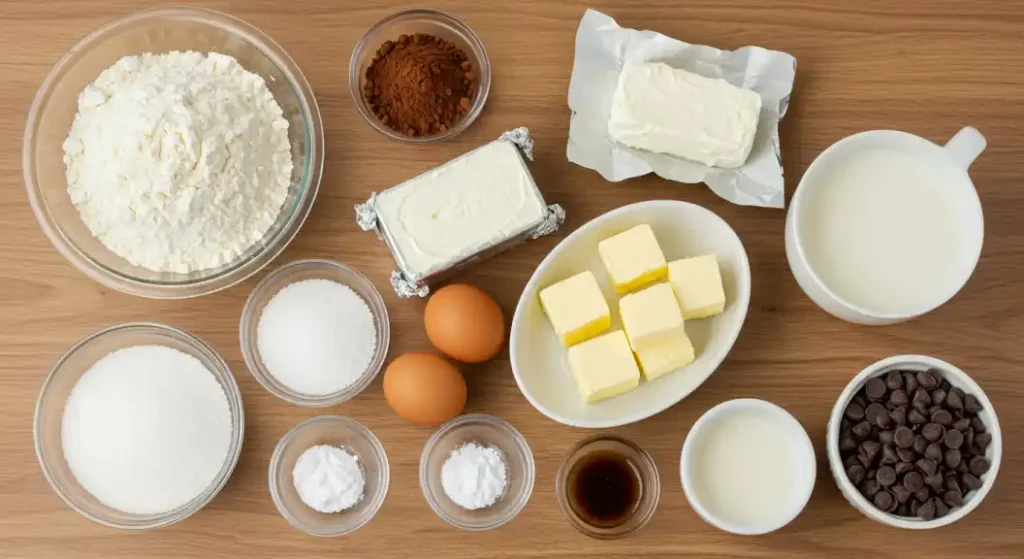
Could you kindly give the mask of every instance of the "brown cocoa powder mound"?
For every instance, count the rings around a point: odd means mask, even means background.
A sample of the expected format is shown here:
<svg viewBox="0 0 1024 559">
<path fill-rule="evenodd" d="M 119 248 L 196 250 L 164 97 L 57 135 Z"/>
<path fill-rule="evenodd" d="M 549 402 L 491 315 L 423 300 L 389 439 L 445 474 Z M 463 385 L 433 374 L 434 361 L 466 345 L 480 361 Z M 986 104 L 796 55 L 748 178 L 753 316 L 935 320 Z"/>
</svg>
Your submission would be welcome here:
<svg viewBox="0 0 1024 559">
<path fill-rule="evenodd" d="M 445 132 L 462 119 L 471 105 L 475 87 L 475 73 L 464 52 L 449 41 L 427 34 L 401 35 L 396 41 L 387 41 L 378 50 L 366 71 L 363 94 L 371 110 L 383 124 L 410 137 L 434 135 Z"/>
</svg>

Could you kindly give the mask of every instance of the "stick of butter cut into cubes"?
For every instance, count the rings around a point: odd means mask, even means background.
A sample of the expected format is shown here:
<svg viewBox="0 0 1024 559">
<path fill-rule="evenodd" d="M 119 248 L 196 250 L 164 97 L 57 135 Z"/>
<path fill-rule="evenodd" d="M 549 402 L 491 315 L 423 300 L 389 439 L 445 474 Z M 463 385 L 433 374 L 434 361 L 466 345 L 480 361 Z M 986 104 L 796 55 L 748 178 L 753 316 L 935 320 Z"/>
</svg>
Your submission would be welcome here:
<svg viewBox="0 0 1024 559">
<path fill-rule="evenodd" d="M 668 266 L 669 281 L 673 287 L 681 309 L 683 318 L 687 320 L 709 317 L 723 312 L 725 304 L 725 296 L 718 263 L 714 253 L 700 256 L 673 261 Z"/>
<path fill-rule="evenodd" d="M 639 385 L 640 373 L 625 334 L 620 329 L 568 348 L 568 360 L 579 391 L 586 402 L 590 403 L 620 395 L 634 389 Z"/>
<path fill-rule="evenodd" d="M 568 347 L 599 335 L 611 327 L 611 319 L 609 307 L 593 274 L 588 270 L 547 287 L 540 292 L 541 304 L 549 320 L 564 346 Z"/>
<path fill-rule="evenodd" d="M 624 294 L 664 278 L 667 274 L 667 263 L 650 225 L 641 224 L 598 243 L 598 251 L 604 266 L 618 294 Z"/>
</svg>

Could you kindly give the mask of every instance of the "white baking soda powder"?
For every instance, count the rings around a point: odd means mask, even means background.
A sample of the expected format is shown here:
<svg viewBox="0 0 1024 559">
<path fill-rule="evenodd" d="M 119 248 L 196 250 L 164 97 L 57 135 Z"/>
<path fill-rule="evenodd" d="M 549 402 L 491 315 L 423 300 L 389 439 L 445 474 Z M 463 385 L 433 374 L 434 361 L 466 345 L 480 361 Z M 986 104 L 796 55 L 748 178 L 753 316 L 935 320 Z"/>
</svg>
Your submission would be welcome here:
<svg viewBox="0 0 1024 559">
<path fill-rule="evenodd" d="M 504 495 L 508 481 L 507 466 L 501 452 L 493 447 L 470 442 L 462 445 L 451 453 L 442 466 L 441 476 L 442 486 L 447 496 L 460 507 L 471 510 L 486 508 L 494 504 Z"/>
<path fill-rule="evenodd" d="M 162 514 L 181 507 L 204 492 L 214 481 L 228 457 L 232 435 L 232 416 L 223 388 L 216 378 L 198 359 L 179 350 L 164 346 L 144 345 L 120 349 L 100 359 L 79 379 L 69 394 L 63 414 L 61 435 L 64 455 L 71 472 L 84 489 L 103 504 L 128 514 Z"/>
<path fill-rule="evenodd" d="M 297 460 L 293 470 L 293 482 L 301 500 L 308 506 L 321 513 L 334 513 L 346 510 L 354 506 L 363 499 L 365 488 L 365 475 L 357 457 L 344 449 L 329 445 L 316 445 L 303 452 Z"/>
</svg>

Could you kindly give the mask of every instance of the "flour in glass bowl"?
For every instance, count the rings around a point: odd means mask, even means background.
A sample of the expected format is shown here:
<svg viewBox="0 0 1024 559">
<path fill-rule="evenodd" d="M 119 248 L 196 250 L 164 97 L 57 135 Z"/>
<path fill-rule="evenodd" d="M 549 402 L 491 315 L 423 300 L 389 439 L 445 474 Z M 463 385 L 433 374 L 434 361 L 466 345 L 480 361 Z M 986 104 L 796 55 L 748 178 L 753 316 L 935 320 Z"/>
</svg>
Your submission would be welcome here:
<svg viewBox="0 0 1024 559">
<path fill-rule="evenodd" d="M 158 272 L 190 273 L 229 264 L 262 239 L 277 219 L 288 194 L 293 167 L 287 121 L 263 78 L 244 69 L 233 57 L 217 53 L 171 52 L 124 57 L 104 72 L 78 96 L 78 111 L 64 146 L 68 193 L 87 228 L 110 250 L 134 265 Z"/>
</svg>

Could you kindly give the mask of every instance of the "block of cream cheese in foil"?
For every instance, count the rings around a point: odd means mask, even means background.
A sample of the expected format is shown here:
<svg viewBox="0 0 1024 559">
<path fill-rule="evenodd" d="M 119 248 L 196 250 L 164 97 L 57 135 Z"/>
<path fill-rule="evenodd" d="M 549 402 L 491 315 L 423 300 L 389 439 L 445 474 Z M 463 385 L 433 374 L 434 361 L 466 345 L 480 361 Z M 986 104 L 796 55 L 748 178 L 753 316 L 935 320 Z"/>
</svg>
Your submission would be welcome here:
<svg viewBox="0 0 1024 559">
<path fill-rule="evenodd" d="M 519 129 L 401 184 L 373 195 L 367 203 L 356 207 L 360 226 L 366 229 L 374 228 L 388 244 L 399 268 L 392 278 L 392 283 L 400 296 L 427 295 L 430 284 L 468 262 L 494 254 L 519 241 L 553 232 L 565 217 L 559 206 L 547 206 L 525 163 L 524 155 L 529 156 L 532 146 L 525 129 Z"/>
<path fill-rule="evenodd" d="M 658 62 L 654 63 L 627 63 L 623 68 L 612 103 L 608 126 L 609 136 L 614 140 L 629 147 L 675 156 L 699 162 L 712 167 L 735 168 L 745 163 L 751 151 L 757 129 L 762 101 L 758 93 L 732 85 L 724 80 L 708 78 Z"/>
</svg>

